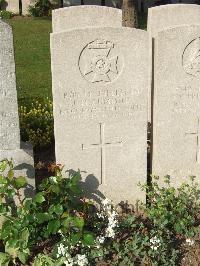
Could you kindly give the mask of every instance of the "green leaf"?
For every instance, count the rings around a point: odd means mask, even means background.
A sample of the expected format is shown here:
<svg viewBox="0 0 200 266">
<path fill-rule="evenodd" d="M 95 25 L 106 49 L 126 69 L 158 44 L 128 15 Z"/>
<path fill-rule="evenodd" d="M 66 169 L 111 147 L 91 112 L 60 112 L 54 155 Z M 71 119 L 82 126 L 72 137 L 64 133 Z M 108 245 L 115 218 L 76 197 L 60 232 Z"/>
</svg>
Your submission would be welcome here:
<svg viewBox="0 0 200 266">
<path fill-rule="evenodd" d="M 76 186 L 77 184 L 81 179 L 81 177 L 80 172 L 77 172 L 72 176 L 70 181 L 71 181 L 72 186 Z"/>
<path fill-rule="evenodd" d="M 52 185 L 51 188 L 54 193 L 59 194 L 61 190 L 60 189 L 59 185 Z"/>
<path fill-rule="evenodd" d="M 18 176 L 20 177 L 16 178 L 14 184 L 17 189 L 23 188 L 27 183 L 26 180 L 26 178 L 22 176 Z"/>
<path fill-rule="evenodd" d="M 13 189 L 7 189 L 7 195 L 9 198 L 13 198 L 13 197 L 15 194 L 15 190 Z"/>
<path fill-rule="evenodd" d="M 36 194 L 34 198 L 34 201 L 38 203 L 41 203 L 45 201 L 45 199 L 43 195 L 43 192 L 40 192 Z"/>
<path fill-rule="evenodd" d="M 24 228 L 20 234 L 20 241 L 22 239 L 27 245 L 29 238 L 29 234 L 30 236 L 28 228 Z"/>
<path fill-rule="evenodd" d="M 54 261 L 49 257 L 47 255 L 39 254 L 35 259 L 34 264 L 32 265 L 37 266 L 52 266 L 56 265 Z"/>
<path fill-rule="evenodd" d="M 63 212 L 63 206 L 60 204 L 58 204 L 54 206 L 54 211 L 57 215 L 61 215 Z"/>
<path fill-rule="evenodd" d="M 80 194 L 82 190 L 80 189 L 82 188 L 78 187 L 77 183 L 76 185 L 71 184 L 70 187 L 71 191 L 76 194 Z"/>
<path fill-rule="evenodd" d="M 8 240 L 6 243 L 5 248 L 5 252 L 9 254 L 12 258 L 17 258 L 17 253 L 19 249 L 18 242 L 16 239 L 11 239 L 13 240 Z"/>
<path fill-rule="evenodd" d="M 68 229 L 70 226 L 73 220 L 71 217 L 68 217 L 62 220 L 62 224 L 65 229 Z"/>
<path fill-rule="evenodd" d="M 71 240 L 70 238 L 71 242 L 71 245 L 75 246 L 79 241 L 81 237 L 81 234 L 79 233 L 73 233 L 75 234 L 71 234 Z"/>
<path fill-rule="evenodd" d="M 83 241 L 82 241 L 84 245 L 89 246 L 93 245 L 95 243 L 95 239 L 92 233 L 85 233 L 83 236 Z"/>
<path fill-rule="evenodd" d="M 17 254 L 17 256 L 22 263 L 25 264 L 29 257 L 30 253 L 29 249 L 23 249 L 23 253 L 22 251 L 18 251 Z"/>
<path fill-rule="evenodd" d="M 5 219 L 2 226 L 1 235 L 1 239 L 5 239 L 9 237 L 10 237 L 10 236 L 12 232 L 11 231 L 12 226 L 13 228 L 13 224 L 10 220 L 6 220 L 5 222 Z"/>
<path fill-rule="evenodd" d="M 41 224 L 45 222 L 50 220 L 51 218 L 52 220 L 52 215 L 48 213 L 37 213 L 36 216 L 36 218 L 39 224 Z"/>
<path fill-rule="evenodd" d="M 83 218 L 75 217 L 74 220 L 74 225 L 80 229 L 82 229 L 84 226 L 84 219 Z"/>
<path fill-rule="evenodd" d="M 3 172 L 4 172 L 8 165 L 8 161 L 6 160 L 2 160 L 0 163 L 0 171 Z"/>
<path fill-rule="evenodd" d="M 56 204 L 58 205 L 52 205 L 50 206 L 48 211 L 51 213 L 56 213 L 57 215 L 61 215 L 63 212 L 63 206 L 60 204 Z"/>
<path fill-rule="evenodd" d="M 53 220 L 49 221 L 49 222 L 47 226 L 47 230 L 50 235 L 52 232 L 52 234 L 56 234 L 58 231 L 60 227 L 60 221 L 58 220 Z"/>
<path fill-rule="evenodd" d="M 7 182 L 7 180 L 4 176 L 0 175 L 0 184 L 6 184 Z"/>
<path fill-rule="evenodd" d="M 8 266 L 11 259 L 10 255 L 6 254 L 7 253 L 0 252 L 0 265 L 7 266 Z"/>
<path fill-rule="evenodd" d="M 14 172 L 11 168 L 8 172 L 7 176 L 9 180 L 12 180 L 14 176 Z"/>
</svg>

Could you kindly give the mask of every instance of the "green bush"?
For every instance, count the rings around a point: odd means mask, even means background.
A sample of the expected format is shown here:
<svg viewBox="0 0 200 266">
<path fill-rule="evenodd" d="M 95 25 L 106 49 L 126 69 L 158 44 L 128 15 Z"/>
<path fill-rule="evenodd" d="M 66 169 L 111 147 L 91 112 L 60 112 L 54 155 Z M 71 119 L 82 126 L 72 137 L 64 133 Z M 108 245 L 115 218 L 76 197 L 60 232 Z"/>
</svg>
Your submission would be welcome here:
<svg viewBox="0 0 200 266">
<path fill-rule="evenodd" d="M 193 237 L 196 233 L 196 223 L 200 209 L 200 191 L 198 183 L 195 183 L 195 177 L 190 177 L 190 184 L 184 183 L 177 189 L 171 186 L 171 176 L 164 176 L 164 182 L 165 186 L 161 188 L 158 184 L 159 177 L 153 177 L 153 179 L 150 187 L 146 185 L 142 187 L 145 192 L 146 190 L 149 204 L 144 206 L 144 211 L 153 224 L 157 227 L 172 234 L 178 234 L 183 235 L 187 237 Z"/>
<path fill-rule="evenodd" d="M 14 14 L 12 12 L 4 10 L 1 10 L 0 13 L 0 18 L 5 19 L 11 19 L 12 18 Z"/>
<path fill-rule="evenodd" d="M 86 247 L 94 245 L 95 241 L 94 235 L 90 230 L 90 223 L 92 219 L 91 215 L 93 215 L 91 203 L 83 198 L 82 191 L 78 184 L 81 178 L 79 171 L 74 173 L 68 178 L 64 178 L 61 174 L 61 170 L 60 166 L 54 166 L 54 170 L 56 175 L 44 180 L 39 188 L 39 192 L 35 195 L 33 199 L 22 199 L 21 193 L 21 189 L 26 187 L 26 178 L 21 176 L 17 178 L 14 177 L 13 164 L 7 160 L 3 160 L 0 164 L 0 237 L 1 242 L 0 259 L 1 265 L 7 265 L 11 261 L 15 264 L 21 262 L 21 265 L 27 265 L 29 259 L 31 259 L 31 254 L 35 259 L 34 248 L 35 245 L 37 251 L 37 245 L 42 242 L 50 244 L 51 249 L 57 250 L 61 240 L 66 238 L 71 246 L 81 243 Z M 52 259 L 44 254 L 39 254 L 35 260 L 35 265 L 50 265 L 42 262 L 54 261 L 55 265 L 64 265 L 62 256 Z M 16 209 L 13 199 L 20 203 Z M 38 251 L 41 252 L 41 247 Z"/>
<path fill-rule="evenodd" d="M 190 185 L 183 184 L 178 190 L 159 187 L 156 180 L 150 189 L 144 185 L 142 189 L 148 189 L 150 204 L 143 204 L 144 213 L 138 214 L 125 211 L 118 214 L 109 199 L 104 199 L 98 207 L 90 200 L 85 197 L 84 192 L 81 188 L 81 177 L 80 172 L 71 172 L 68 178 L 62 176 L 62 166 L 53 164 L 51 168 L 55 173 L 55 175 L 43 180 L 36 194 L 32 199 L 28 198 L 22 199 L 21 190 L 27 186 L 25 177 L 15 177 L 12 162 L 3 159 L 0 164 L 0 265 L 12 265 L 57 266 L 72 265 L 77 266 L 96 265 L 131 266 L 135 265 L 168 266 L 174 266 L 178 265 L 180 242 L 191 245 L 196 241 L 187 238 L 189 233 L 195 234 L 195 223 L 199 209 L 199 185 L 195 185 L 193 179 Z M 182 230 L 177 229 L 172 223 L 177 216 L 177 224 L 185 222 L 186 213 L 190 216 Z M 19 203 L 16 208 L 13 198 Z M 164 222 L 167 216 L 170 222 Z M 171 204 L 173 199 L 175 205 Z M 157 216 L 160 211 L 160 218 Z"/>
<path fill-rule="evenodd" d="M 29 13 L 31 16 L 38 17 L 47 16 L 51 16 L 51 12 L 53 8 L 53 6 L 49 0 L 39 0 L 34 4 L 36 5 L 30 6 L 29 7 Z"/>
<path fill-rule="evenodd" d="M 52 101 L 50 101 L 47 97 L 46 99 L 42 99 L 34 100 L 31 104 L 27 104 L 19 107 L 19 109 L 20 127 L 22 139 L 23 141 L 27 141 L 31 143 L 34 147 L 43 146 L 45 146 L 52 143 L 54 137 L 53 124 L 53 106 Z"/>
</svg>

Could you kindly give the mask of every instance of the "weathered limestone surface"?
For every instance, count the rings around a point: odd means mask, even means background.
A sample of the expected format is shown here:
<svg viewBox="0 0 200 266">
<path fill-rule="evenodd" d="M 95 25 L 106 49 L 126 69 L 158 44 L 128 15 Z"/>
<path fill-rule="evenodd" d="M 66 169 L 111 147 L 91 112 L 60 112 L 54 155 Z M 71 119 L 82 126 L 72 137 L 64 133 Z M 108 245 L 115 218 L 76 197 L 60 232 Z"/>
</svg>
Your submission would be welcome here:
<svg viewBox="0 0 200 266">
<path fill-rule="evenodd" d="M 154 7 L 149 9 L 148 12 L 148 25 L 147 29 L 153 38 L 158 32 L 171 27 L 186 25 L 196 24 L 200 24 L 200 7 L 199 5 L 191 4 L 168 4 L 170 5 L 166 5 Z"/>
<path fill-rule="evenodd" d="M 107 26 L 108 27 L 121 27 L 122 25 L 122 12 L 120 9 L 109 7 L 96 6 L 90 5 L 91 6 L 84 5 L 82 6 L 75 6 L 58 9 L 54 10 L 52 13 L 53 28 L 53 32 L 57 32 L 69 30 L 74 28 L 95 27 Z"/>
<path fill-rule="evenodd" d="M 155 39 L 155 55 L 154 78 L 155 89 L 154 90 L 153 148 L 153 174 L 163 176 L 169 174 L 173 176 L 173 185 L 180 185 L 185 178 L 191 175 L 195 175 L 200 177 L 200 111 L 200 26 L 184 26 L 170 29 L 158 33 Z"/>
<path fill-rule="evenodd" d="M 28 186 L 24 189 L 23 190 L 23 195 L 28 197 L 32 197 L 34 195 L 35 189 L 35 172 L 34 168 L 33 151 L 32 146 L 29 144 L 21 142 L 20 148 L 12 150 L 0 150 L 0 161 L 6 158 L 13 161 L 14 165 L 14 170 L 15 176 L 24 176 L 27 178 Z"/>
<path fill-rule="evenodd" d="M 27 174 L 28 181 L 33 191 L 34 183 L 34 166 L 33 159 L 32 148 L 26 144 L 25 146 L 21 147 L 20 140 L 19 122 L 18 111 L 17 96 L 15 74 L 15 67 L 13 47 L 13 37 L 11 27 L 7 24 L 1 21 L 0 22 L 0 34 L 1 38 L 0 49 L 0 75 L 1 79 L 0 84 L 0 161 L 6 158 L 10 159 L 12 158 L 14 162 L 14 166 L 16 167 L 16 175 L 20 175 Z"/>
<path fill-rule="evenodd" d="M 101 28 L 88 28 L 57 33 L 52 33 L 51 38 L 52 70 L 53 86 L 55 133 L 56 159 L 58 163 L 64 164 L 66 169 L 76 170 L 81 169 L 81 173 L 86 183 L 86 188 L 99 196 L 103 195 L 111 199 L 116 203 L 122 200 L 134 202 L 138 199 L 145 200 L 145 195 L 141 193 L 137 185 L 139 181 L 146 182 L 146 139 L 147 107 L 148 45 L 148 32 L 127 28 Z"/>
<path fill-rule="evenodd" d="M 200 7 L 199 5 L 191 4 L 171 4 L 167 5 L 164 5 L 155 7 L 148 9 L 148 18 L 147 29 L 149 33 L 150 39 L 149 38 L 150 44 L 150 49 L 152 52 L 154 48 L 153 45 L 153 39 L 157 34 L 160 31 L 174 27 L 179 26 L 187 25 L 200 24 Z M 150 90 L 149 95 L 149 99 L 148 104 L 149 108 L 149 113 L 148 118 L 150 122 L 151 120 L 151 108 L 152 104 L 151 99 L 152 95 Z M 152 61 L 149 68 L 149 76 L 151 77 L 152 70 L 151 65 L 152 67 Z M 149 80 L 149 85 L 152 84 L 152 79 Z M 150 60 L 152 60 L 152 53 L 150 56 Z"/>
<path fill-rule="evenodd" d="M 9 150 L 18 149 L 20 146 L 20 139 L 19 124 L 18 111 L 17 96 L 15 74 L 15 66 L 13 48 L 13 39 L 11 27 L 7 24 L 0 21 L 0 33 L 1 37 L 0 50 L 0 94 L 0 150 L 4 149 Z"/>
</svg>

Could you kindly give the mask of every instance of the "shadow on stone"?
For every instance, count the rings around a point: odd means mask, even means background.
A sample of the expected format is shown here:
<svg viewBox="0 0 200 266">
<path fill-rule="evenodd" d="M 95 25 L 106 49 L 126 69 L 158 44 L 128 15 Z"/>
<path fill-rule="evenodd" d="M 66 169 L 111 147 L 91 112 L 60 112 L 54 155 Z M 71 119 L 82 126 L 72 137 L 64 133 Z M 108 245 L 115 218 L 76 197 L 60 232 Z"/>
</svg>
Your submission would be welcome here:
<svg viewBox="0 0 200 266">
<path fill-rule="evenodd" d="M 98 179 L 92 174 L 88 174 L 85 179 L 80 181 L 79 184 L 83 191 L 83 195 L 88 198 L 93 200 L 97 203 L 100 204 L 103 199 L 105 199 L 105 197 L 102 192 L 101 192 L 98 190 L 99 186 L 100 185 Z M 69 176 L 72 176 L 78 172 L 73 170 L 74 169 L 70 169 L 66 171 L 69 173 Z M 80 172 L 86 174 L 88 172 L 82 171 Z"/>
<path fill-rule="evenodd" d="M 34 181 L 35 183 L 35 171 L 33 166 L 29 164 L 25 163 L 21 163 L 23 164 L 18 164 L 18 165 L 14 167 L 14 171 L 15 170 L 22 172 L 21 171 L 25 172 L 27 174 L 24 175 L 27 179 L 28 184 L 26 186 L 23 190 L 23 193 L 24 197 L 28 197 L 29 198 L 34 196 L 35 192 Z M 29 184 L 32 183 L 31 181 L 31 179 L 33 182 L 33 184 Z"/>
<path fill-rule="evenodd" d="M 14 167 L 14 170 L 18 170 L 20 171 L 25 170 L 26 172 L 26 176 L 30 179 L 34 179 L 34 173 L 35 171 L 33 166 L 29 164 L 25 163 L 21 163 Z"/>
</svg>

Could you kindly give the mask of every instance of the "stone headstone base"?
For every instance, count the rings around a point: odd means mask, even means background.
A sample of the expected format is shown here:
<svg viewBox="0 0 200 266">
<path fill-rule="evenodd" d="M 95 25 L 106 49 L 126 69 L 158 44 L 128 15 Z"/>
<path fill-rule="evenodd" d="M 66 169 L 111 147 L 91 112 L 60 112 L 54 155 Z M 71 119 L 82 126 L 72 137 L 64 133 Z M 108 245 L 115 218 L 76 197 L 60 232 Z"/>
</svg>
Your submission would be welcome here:
<svg viewBox="0 0 200 266">
<path fill-rule="evenodd" d="M 28 184 L 28 185 L 24 190 L 22 193 L 24 197 L 31 197 L 34 195 L 35 189 L 35 172 L 34 167 L 33 150 L 32 145 L 25 143 L 21 142 L 21 146 L 20 149 L 12 150 L 0 150 L 0 160 L 6 159 L 10 160 L 12 159 L 13 160 L 14 168 L 14 173 L 16 177 L 21 176 L 25 176 L 27 180 Z"/>
</svg>

